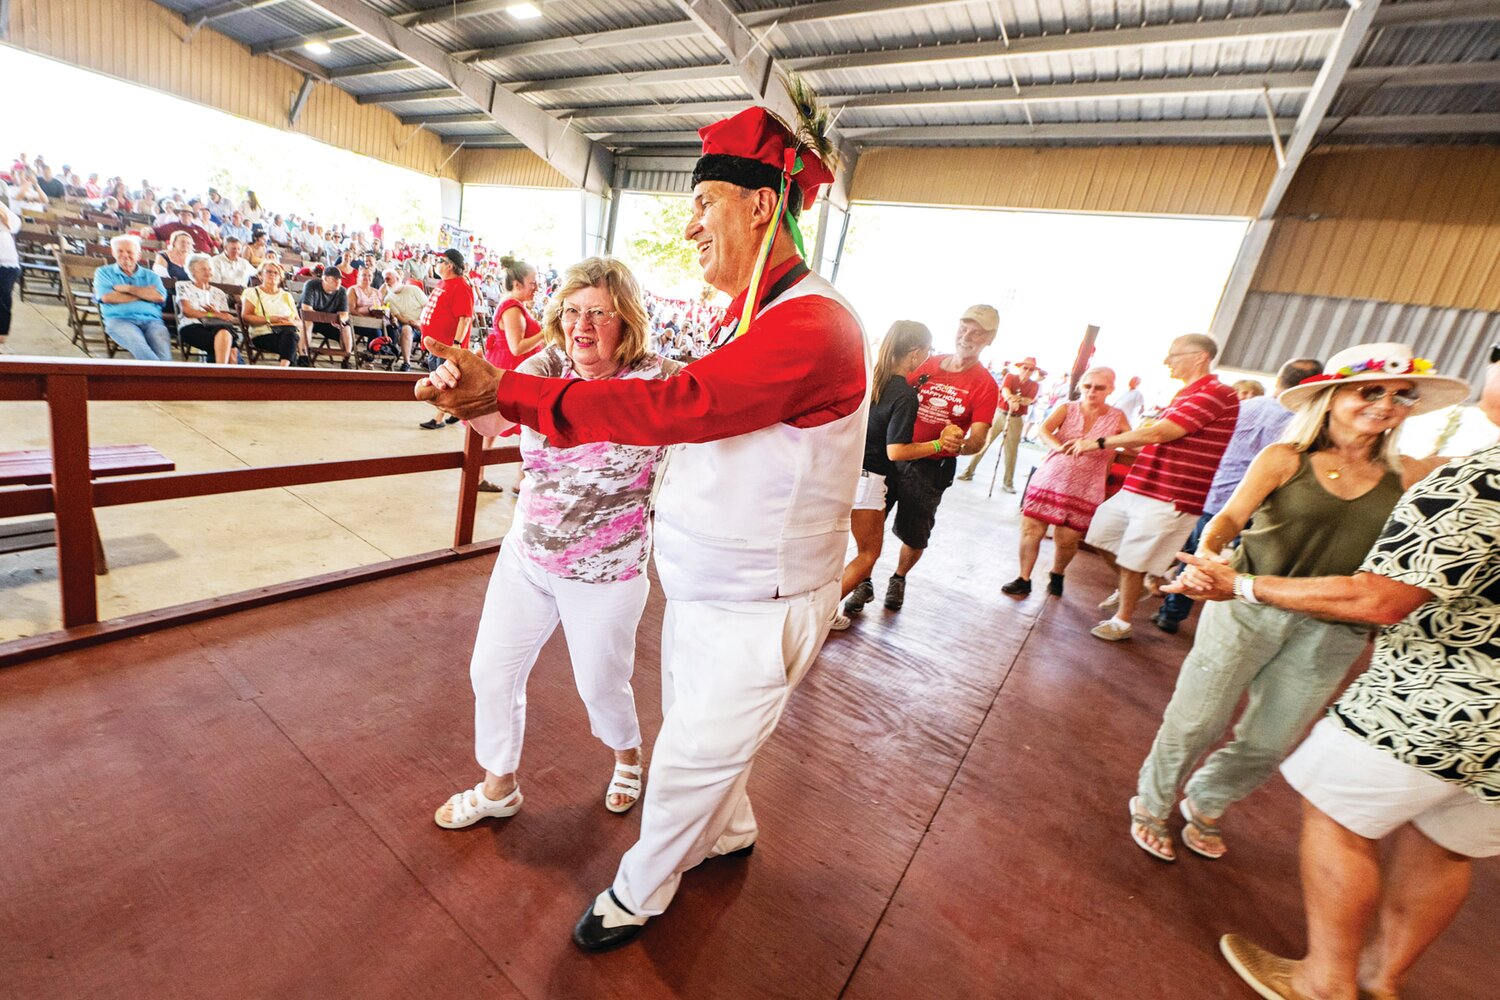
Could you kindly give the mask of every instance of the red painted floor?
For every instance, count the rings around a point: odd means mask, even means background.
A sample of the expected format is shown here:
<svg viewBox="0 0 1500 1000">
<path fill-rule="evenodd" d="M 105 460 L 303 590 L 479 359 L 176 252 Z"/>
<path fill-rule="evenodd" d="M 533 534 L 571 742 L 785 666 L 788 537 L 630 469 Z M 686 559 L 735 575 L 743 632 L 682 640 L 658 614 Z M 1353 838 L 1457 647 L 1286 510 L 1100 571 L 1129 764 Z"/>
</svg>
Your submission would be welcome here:
<svg viewBox="0 0 1500 1000">
<path fill-rule="evenodd" d="M 1295 869 L 1296 799 L 1277 777 L 1226 820 L 1233 854 L 1214 864 L 1189 855 L 1170 868 L 1142 854 L 1128 839 L 1125 804 L 1191 636 L 1168 637 L 1146 626 L 1132 643 L 1108 646 L 1086 635 L 1108 581 L 1095 559 L 1080 556 L 1064 600 L 1009 601 L 997 589 L 1014 574 L 1014 498 L 983 499 L 981 486 L 958 484 L 945 505 L 930 554 L 911 576 L 907 608 L 893 615 L 874 605 L 850 632 L 831 639 L 750 782 L 763 835 L 753 858 L 712 863 L 687 877 L 675 905 L 627 949 L 599 957 L 576 952 L 567 934 L 587 901 L 608 883 L 639 822 L 602 809 L 610 754 L 591 739 L 558 636 L 532 677 L 529 739 L 521 773 L 527 806 L 513 819 L 451 833 L 429 817 L 451 792 L 474 784 L 467 663 L 489 560 L 408 575 L 0 671 L 0 751 L 7 766 L 0 839 L 0 997 L 320 997 L 919 998 L 1251 998 L 1216 953 L 1217 936 L 1232 929 L 1293 953 L 1303 940 Z M 1419 967 L 1405 1000 L 1475 1000 L 1496 995 L 1500 867 L 1483 864 L 1458 922 Z M 637 697 L 648 744 L 659 723 L 659 597 L 641 624 Z"/>
</svg>

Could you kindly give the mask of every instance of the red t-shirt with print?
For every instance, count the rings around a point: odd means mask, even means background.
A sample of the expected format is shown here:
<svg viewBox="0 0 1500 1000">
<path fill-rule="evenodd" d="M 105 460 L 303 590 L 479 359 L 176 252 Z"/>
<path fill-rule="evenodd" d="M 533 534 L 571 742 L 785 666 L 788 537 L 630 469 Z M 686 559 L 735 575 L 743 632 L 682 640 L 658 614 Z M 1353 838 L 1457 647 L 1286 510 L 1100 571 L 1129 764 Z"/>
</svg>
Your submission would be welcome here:
<svg viewBox="0 0 1500 1000">
<path fill-rule="evenodd" d="M 472 318 L 474 311 L 473 289 L 464 278 L 455 276 L 444 280 L 431 293 L 420 319 L 423 335 L 444 344 L 453 345 L 459 321 L 464 318 Z M 467 339 L 460 346 L 466 346 Z"/>
<path fill-rule="evenodd" d="M 999 397 L 998 385 L 988 370 L 978 362 L 963 372 L 952 372 L 942 369 L 942 362 L 951 355 L 933 355 L 909 376 L 908 381 L 918 392 L 918 408 L 913 434 L 913 441 L 935 440 L 947 424 L 956 424 L 966 432 L 973 423 L 993 424 Z"/>
</svg>

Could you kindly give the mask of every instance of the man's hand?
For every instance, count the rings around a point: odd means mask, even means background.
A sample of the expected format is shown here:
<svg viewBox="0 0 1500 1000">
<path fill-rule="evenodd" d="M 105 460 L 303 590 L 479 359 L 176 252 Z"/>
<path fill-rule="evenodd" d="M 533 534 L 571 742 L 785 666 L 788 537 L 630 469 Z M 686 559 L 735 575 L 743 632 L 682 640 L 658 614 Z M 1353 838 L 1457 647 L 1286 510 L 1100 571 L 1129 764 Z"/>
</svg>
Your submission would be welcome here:
<svg viewBox="0 0 1500 1000">
<path fill-rule="evenodd" d="M 1177 558 L 1184 563 L 1185 568 L 1175 581 L 1161 588 L 1161 592 L 1182 594 L 1196 600 L 1223 601 L 1233 599 L 1236 571 L 1218 556 L 1198 556 L 1179 552 Z"/>
<path fill-rule="evenodd" d="M 940 433 L 939 440 L 942 446 L 943 454 L 949 456 L 957 455 L 963 446 L 966 436 L 964 430 L 955 424 L 947 424 Z"/>
<path fill-rule="evenodd" d="M 446 359 L 441 367 L 416 383 L 415 394 L 418 400 L 429 402 L 444 412 L 468 420 L 498 412 L 497 390 L 504 370 L 493 367 L 473 352 L 440 343 L 430 338 L 423 338 L 423 344 L 430 353 Z"/>
</svg>

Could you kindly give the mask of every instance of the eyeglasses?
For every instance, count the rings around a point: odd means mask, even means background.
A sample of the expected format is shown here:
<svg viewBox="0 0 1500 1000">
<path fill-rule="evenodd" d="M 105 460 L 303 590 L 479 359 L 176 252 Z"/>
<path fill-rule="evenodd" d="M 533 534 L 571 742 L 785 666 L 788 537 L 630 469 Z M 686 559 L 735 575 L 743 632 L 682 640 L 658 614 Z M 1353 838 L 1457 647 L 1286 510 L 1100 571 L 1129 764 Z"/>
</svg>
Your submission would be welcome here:
<svg viewBox="0 0 1500 1000">
<path fill-rule="evenodd" d="M 1393 403 L 1406 408 L 1411 408 L 1419 402 L 1420 394 L 1414 389 L 1408 389 L 1392 391 L 1386 386 L 1374 384 L 1363 386 L 1351 387 L 1365 403 L 1374 404 L 1383 401 L 1389 396 Z"/>
<path fill-rule="evenodd" d="M 596 307 L 586 310 L 581 310 L 571 306 L 566 306 L 560 311 L 563 324 L 569 326 L 576 325 L 582 317 L 586 316 L 591 326 L 597 327 L 617 317 L 619 313 Z"/>
</svg>

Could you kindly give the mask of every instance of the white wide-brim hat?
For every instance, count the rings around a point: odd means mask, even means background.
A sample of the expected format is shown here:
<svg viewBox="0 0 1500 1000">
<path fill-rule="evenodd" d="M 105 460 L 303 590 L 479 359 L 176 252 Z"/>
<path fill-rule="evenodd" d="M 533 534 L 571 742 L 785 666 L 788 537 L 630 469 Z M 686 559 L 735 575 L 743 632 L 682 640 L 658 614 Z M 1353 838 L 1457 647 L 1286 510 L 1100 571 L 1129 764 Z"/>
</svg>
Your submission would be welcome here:
<svg viewBox="0 0 1500 1000">
<path fill-rule="evenodd" d="M 1322 391 L 1360 382 L 1401 379 L 1413 382 L 1419 395 L 1418 402 L 1408 411 L 1409 415 L 1418 415 L 1463 402 L 1471 393 L 1470 385 L 1463 379 L 1438 374 L 1429 360 L 1415 357 L 1409 345 L 1391 342 L 1355 346 L 1336 353 L 1325 365 L 1324 372 L 1283 391 L 1279 401 L 1289 409 L 1297 409 L 1316 397 Z"/>
</svg>

